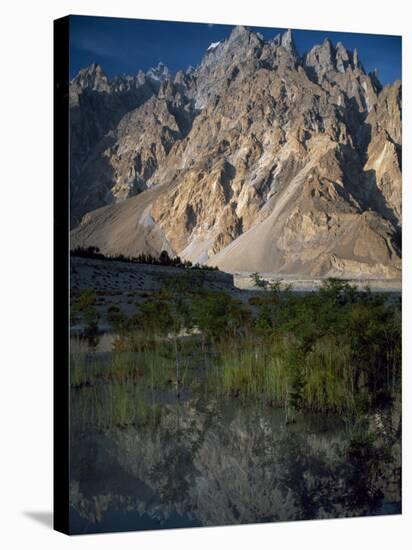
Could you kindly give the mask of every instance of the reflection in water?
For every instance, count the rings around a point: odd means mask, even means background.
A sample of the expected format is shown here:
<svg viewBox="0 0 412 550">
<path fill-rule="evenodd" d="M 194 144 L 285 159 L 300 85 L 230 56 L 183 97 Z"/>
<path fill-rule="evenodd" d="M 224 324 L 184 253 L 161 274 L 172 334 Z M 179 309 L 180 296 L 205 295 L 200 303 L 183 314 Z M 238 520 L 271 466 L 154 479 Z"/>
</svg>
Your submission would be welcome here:
<svg viewBox="0 0 412 550">
<path fill-rule="evenodd" d="M 240 405 L 237 400 L 203 399 L 201 392 L 176 401 L 173 396 L 144 389 L 138 382 L 128 383 L 105 380 L 71 390 L 71 529 L 73 533 L 234 524 L 274 521 L 400 513 L 400 412 L 398 403 L 389 411 L 365 416 L 356 422 L 320 415 L 298 418 L 296 424 L 286 425 L 284 411 L 257 405 Z"/>
</svg>

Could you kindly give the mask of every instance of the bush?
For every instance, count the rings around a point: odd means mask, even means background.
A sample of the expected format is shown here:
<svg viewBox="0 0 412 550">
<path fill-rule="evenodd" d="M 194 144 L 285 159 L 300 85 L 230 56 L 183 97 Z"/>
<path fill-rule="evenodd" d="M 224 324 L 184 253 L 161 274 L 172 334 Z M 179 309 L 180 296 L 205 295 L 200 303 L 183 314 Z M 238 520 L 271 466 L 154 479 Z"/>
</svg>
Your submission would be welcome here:
<svg viewBox="0 0 412 550">
<path fill-rule="evenodd" d="M 107 311 L 107 319 L 110 324 L 114 326 L 113 327 L 118 329 L 123 327 L 126 323 L 127 319 L 119 307 L 115 305 L 110 305 Z"/>
<path fill-rule="evenodd" d="M 244 307 L 240 301 L 234 299 L 228 294 L 224 292 L 218 292 L 204 291 L 193 298 L 193 310 L 194 322 L 206 337 L 213 341 L 218 341 L 222 339 L 242 337 L 245 333 L 250 325 L 251 317 L 250 311 Z"/>
</svg>

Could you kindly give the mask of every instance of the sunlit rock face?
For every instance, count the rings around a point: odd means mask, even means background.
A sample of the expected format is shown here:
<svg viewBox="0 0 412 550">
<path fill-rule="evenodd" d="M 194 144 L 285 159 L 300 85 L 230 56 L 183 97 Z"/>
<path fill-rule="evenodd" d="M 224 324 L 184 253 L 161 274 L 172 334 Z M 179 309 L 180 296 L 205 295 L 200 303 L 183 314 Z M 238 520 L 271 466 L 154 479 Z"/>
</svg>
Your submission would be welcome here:
<svg viewBox="0 0 412 550">
<path fill-rule="evenodd" d="M 97 65 L 81 71 L 71 84 L 72 120 L 72 221 L 75 226 L 86 213 L 98 207 L 118 203 L 87 216 L 72 233 L 72 246 L 99 245 L 105 253 L 136 253 L 136 238 L 143 250 L 152 245 L 147 232 L 162 234 L 155 247 L 163 248 L 192 261 L 216 265 L 227 271 L 260 271 L 325 276 L 400 278 L 401 178 L 401 82 L 382 87 L 375 73 L 366 74 L 358 54 L 327 40 L 300 58 L 290 31 L 269 41 L 243 27 L 236 27 L 227 39 L 209 46 L 199 66 L 172 76 L 163 65 L 144 74 L 109 81 Z M 145 224 L 149 212 L 152 226 Z"/>
</svg>

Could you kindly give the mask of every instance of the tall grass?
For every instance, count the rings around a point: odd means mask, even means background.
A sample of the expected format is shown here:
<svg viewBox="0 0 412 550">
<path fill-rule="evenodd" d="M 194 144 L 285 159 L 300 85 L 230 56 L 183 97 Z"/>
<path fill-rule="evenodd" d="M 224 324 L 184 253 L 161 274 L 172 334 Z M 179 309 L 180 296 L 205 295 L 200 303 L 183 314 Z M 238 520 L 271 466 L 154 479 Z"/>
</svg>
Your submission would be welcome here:
<svg viewBox="0 0 412 550">
<path fill-rule="evenodd" d="M 295 339 L 285 338 L 269 343 L 259 340 L 236 345 L 232 340 L 219 347 L 218 360 L 214 363 L 208 386 L 212 390 L 226 396 L 232 396 L 245 400 L 256 400 L 284 407 L 289 410 L 309 410 L 315 412 L 331 412 L 339 414 L 354 410 L 361 404 L 371 405 L 373 397 L 364 374 L 359 377 L 358 370 L 353 363 L 353 354 L 349 345 L 329 336 L 317 341 L 309 352 L 303 353 Z"/>
<path fill-rule="evenodd" d="M 338 413 L 354 409 L 356 401 L 355 388 L 355 374 L 351 364 L 351 351 L 348 345 L 339 345 L 335 338 L 325 338 L 315 344 L 312 351 L 307 355 L 304 372 L 305 380 L 303 391 L 303 399 L 306 408 L 316 411 L 332 411 Z"/>
<path fill-rule="evenodd" d="M 157 423 L 161 414 L 162 406 L 152 400 L 148 394 L 144 392 L 141 386 L 128 382 L 116 382 L 112 383 L 99 383 L 79 389 L 71 394 L 72 405 L 71 410 L 71 425 L 74 432 L 95 429 L 105 431 L 114 428 L 125 428 L 129 426 L 139 426 Z"/>
<path fill-rule="evenodd" d="M 303 297 L 281 292 L 278 284 L 263 292 L 253 314 L 244 304 L 225 293 L 190 289 L 190 295 L 183 294 L 180 288 L 171 287 L 160 293 L 154 301 L 143 306 L 131 326 L 123 330 L 115 342 L 113 352 L 106 361 L 99 361 L 92 355 L 74 347 L 72 353 L 71 383 L 76 387 L 91 386 L 102 380 L 117 385 L 120 392 L 124 384 L 132 383 L 141 388 L 174 390 L 178 396 L 182 389 L 201 391 L 205 388 L 211 394 L 246 400 L 250 399 L 293 410 L 343 414 L 389 403 L 399 389 L 401 378 L 401 326 L 400 303 L 387 304 L 381 296 L 360 292 L 346 284 L 332 279 L 317 293 Z M 199 365 L 203 365 L 203 374 L 199 376 Z M 195 328 L 200 334 L 194 335 Z"/>
<path fill-rule="evenodd" d="M 199 359 L 196 355 L 196 345 L 197 337 L 193 338 L 162 337 L 152 334 L 146 335 L 141 331 L 131 331 L 117 337 L 113 344 L 113 351 L 105 354 L 95 354 L 83 340 L 72 340 L 70 380 L 72 388 L 79 388 L 92 385 L 98 382 L 135 383 L 147 389 L 172 389 L 178 394 L 194 378 L 191 372 L 197 367 Z"/>
<path fill-rule="evenodd" d="M 78 338 L 71 338 L 70 347 L 70 385 L 73 387 L 79 387 L 87 384 L 99 374 L 99 366 L 93 355 L 90 354 L 89 346 L 86 340 Z"/>
<path fill-rule="evenodd" d="M 71 357 L 71 372 L 70 383 L 72 387 L 91 386 L 99 381 L 108 382 L 123 383 L 140 381 L 143 386 L 149 387 L 153 386 L 158 388 L 163 386 L 167 380 L 173 377 L 176 368 L 174 359 L 158 352 L 157 350 L 147 350 L 143 352 L 112 352 L 106 360 L 99 358 L 92 354 L 88 353 Z"/>
<path fill-rule="evenodd" d="M 288 369 L 285 364 L 285 359 L 279 351 L 274 348 L 265 347 L 249 341 L 247 346 L 238 347 L 234 346 L 221 345 L 218 354 L 218 360 L 214 363 L 212 379 L 214 379 L 214 389 L 225 395 L 234 395 L 243 399 L 255 399 L 269 401 L 273 404 L 284 405 L 287 399 L 289 384 L 289 376 Z"/>
</svg>

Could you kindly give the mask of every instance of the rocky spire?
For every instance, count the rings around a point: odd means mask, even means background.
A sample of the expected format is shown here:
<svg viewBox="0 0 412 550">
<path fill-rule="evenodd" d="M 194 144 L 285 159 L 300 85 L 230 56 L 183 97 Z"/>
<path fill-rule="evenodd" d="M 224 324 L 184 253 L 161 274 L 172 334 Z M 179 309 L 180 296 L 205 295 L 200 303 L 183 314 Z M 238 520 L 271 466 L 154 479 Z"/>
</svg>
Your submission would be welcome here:
<svg viewBox="0 0 412 550">
<path fill-rule="evenodd" d="M 378 71 L 376 67 L 372 72 L 370 72 L 368 76 L 369 76 L 375 91 L 375 92 L 379 94 L 383 88 L 381 83 L 378 77 Z"/>
<path fill-rule="evenodd" d="M 355 48 L 352 55 L 352 63 L 354 68 L 359 70 L 363 73 L 366 74 L 366 72 L 360 59 L 359 54 L 357 49 Z"/>
<path fill-rule="evenodd" d="M 280 45 L 290 52 L 294 57 L 298 56 L 291 29 L 288 29 L 287 31 L 280 36 Z"/>
<path fill-rule="evenodd" d="M 109 91 L 110 87 L 108 79 L 102 68 L 99 64 L 94 63 L 83 69 L 78 72 L 77 76 L 72 80 L 73 84 L 78 86 L 83 89 L 90 89 L 94 91 Z"/>
<path fill-rule="evenodd" d="M 353 60 L 354 66 L 356 69 L 359 65 L 359 58 L 357 49 L 355 47 L 353 54 Z"/>
<path fill-rule="evenodd" d="M 336 57 L 335 55 L 336 63 L 336 68 L 339 72 L 344 73 L 349 64 L 349 56 L 348 52 L 343 44 L 339 41 L 336 46 Z"/>
<path fill-rule="evenodd" d="M 307 53 L 305 60 L 305 65 L 314 71 L 318 78 L 322 78 L 324 74 L 335 69 L 335 52 L 330 39 L 326 38 L 324 42 L 320 45 L 315 46 Z"/>
</svg>

